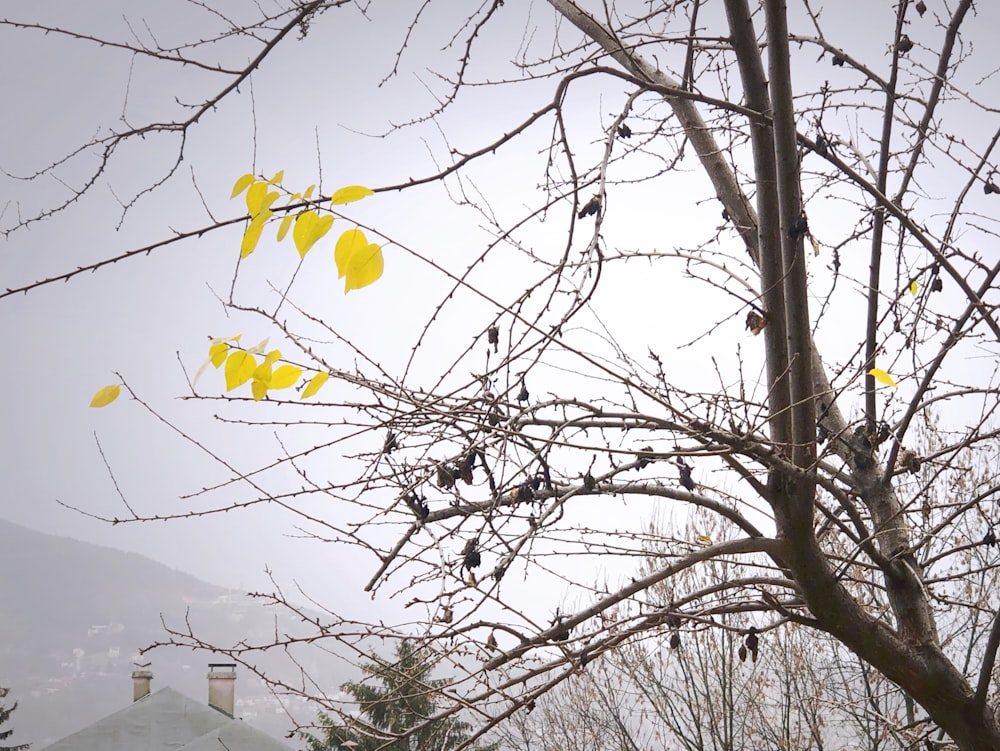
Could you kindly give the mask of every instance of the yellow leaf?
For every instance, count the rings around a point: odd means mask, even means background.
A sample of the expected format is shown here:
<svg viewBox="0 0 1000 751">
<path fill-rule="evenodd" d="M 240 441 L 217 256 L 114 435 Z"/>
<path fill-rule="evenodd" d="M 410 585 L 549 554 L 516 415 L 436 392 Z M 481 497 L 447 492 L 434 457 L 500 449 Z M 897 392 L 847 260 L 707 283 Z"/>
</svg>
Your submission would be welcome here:
<svg viewBox="0 0 1000 751">
<path fill-rule="evenodd" d="M 699 534 L 696 538 L 699 543 L 705 546 L 712 546 L 712 539 L 708 536 L 703 534 Z"/>
<path fill-rule="evenodd" d="M 294 385 L 302 374 L 302 370 L 296 366 L 286 364 L 281 366 L 273 372 L 269 386 L 272 389 L 283 389 Z"/>
<path fill-rule="evenodd" d="M 916 296 L 918 292 L 918 284 L 916 280 L 912 280 L 909 286 L 909 290 L 912 296 Z"/>
<path fill-rule="evenodd" d="M 318 372 L 312 377 L 302 394 L 302 398 L 306 399 L 316 394 L 329 378 L 329 374 L 326 372 Z"/>
<path fill-rule="evenodd" d="M 376 244 L 370 244 L 363 250 L 356 253 L 349 263 L 345 276 L 345 294 L 353 289 L 360 289 L 373 283 L 381 277 L 384 269 L 384 262 L 380 246 Z"/>
<path fill-rule="evenodd" d="M 320 238 L 328 232 L 334 220 L 332 215 L 319 216 L 315 211 L 309 210 L 300 213 L 296 218 L 293 233 L 293 239 L 301 257 L 303 257 Z"/>
<path fill-rule="evenodd" d="M 281 220 L 277 234 L 277 239 L 279 242 L 283 240 L 289 229 L 294 218 L 294 216 L 290 214 L 286 214 Z"/>
<path fill-rule="evenodd" d="M 270 184 L 258 181 L 251 185 L 246 196 L 246 203 L 248 211 L 251 216 L 255 218 L 262 213 L 269 213 L 270 206 L 278 199 L 279 194 L 273 191 L 267 192 Z"/>
<path fill-rule="evenodd" d="M 256 216 L 259 212 L 268 188 L 266 183 L 258 181 L 249 186 L 245 199 L 247 209 L 251 216 Z"/>
<path fill-rule="evenodd" d="M 224 341 L 220 341 L 211 345 L 209 349 L 209 357 L 212 364 L 215 368 L 219 368 L 225 361 L 229 348 L 228 342 Z"/>
<path fill-rule="evenodd" d="M 255 180 L 254 175 L 249 173 L 242 176 L 235 182 L 231 196 L 231 199 L 236 197 L 250 186 Z"/>
<path fill-rule="evenodd" d="M 873 368 L 867 372 L 870 375 L 880 382 L 891 387 L 896 388 L 898 385 L 890 375 L 884 370 L 877 368 Z"/>
<path fill-rule="evenodd" d="M 97 391 L 94 395 L 89 406 L 93 408 L 98 408 L 106 406 L 116 400 L 120 393 L 120 385 L 116 384 L 106 386 Z"/>
<path fill-rule="evenodd" d="M 345 294 L 352 289 L 359 289 L 376 281 L 383 274 L 384 264 L 380 246 L 376 244 L 368 244 L 367 239 L 361 230 L 353 229 L 344 232 L 338 241 L 335 250 L 335 259 L 338 270 L 338 277 L 345 277 Z"/>
<path fill-rule="evenodd" d="M 358 229 L 352 229 L 344 232 L 339 238 L 335 247 L 335 262 L 338 269 L 338 278 L 343 278 L 347 272 L 347 268 L 351 258 L 360 250 L 368 246 L 367 239 L 362 231 Z"/>
<path fill-rule="evenodd" d="M 341 205 L 360 200 L 368 196 L 373 195 L 373 191 L 368 188 L 361 186 L 355 185 L 341 188 L 334 193 L 331 199 L 331 205 Z"/>
<path fill-rule="evenodd" d="M 303 199 L 307 200 L 311 199 L 311 197 L 316 186 L 311 184 L 305 191 L 303 195 Z"/>
<path fill-rule="evenodd" d="M 254 400 L 259 401 L 265 396 L 268 388 L 268 386 L 262 382 L 255 379 L 251 385 L 251 389 Z"/>
<path fill-rule="evenodd" d="M 273 176 L 269 182 L 269 184 L 276 184 L 281 182 L 283 178 L 284 173 L 282 169 Z"/>
<path fill-rule="evenodd" d="M 238 342 L 240 338 L 240 334 L 233 337 L 214 337 L 210 342 L 208 357 L 200 366 L 194 378 L 193 383 L 197 384 L 206 368 L 211 364 L 216 368 L 219 368 L 225 360 L 229 349 L 229 342 Z"/>
<path fill-rule="evenodd" d="M 231 391 L 248 381 L 253 375 L 257 366 L 255 358 L 247 352 L 238 350 L 231 353 L 227 359 L 225 368 L 226 386 L 227 391 Z"/>
<path fill-rule="evenodd" d="M 267 353 L 265 357 L 265 363 L 272 364 L 277 361 L 281 358 L 281 352 L 275 349 Z"/>
<path fill-rule="evenodd" d="M 270 211 L 258 215 L 253 218 L 248 225 L 241 243 L 241 258 L 246 258 L 254 251 L 259 241 L 264 225 L 271 216 Z"/>
<path fill-rule="evenodd" d="M 270 387 L 270 385 L 272 374 L 272 365 L 267 360 L 255 368 L 252 376 L 255 383 L 261 383 L 266 387 Z"/>
</svg>

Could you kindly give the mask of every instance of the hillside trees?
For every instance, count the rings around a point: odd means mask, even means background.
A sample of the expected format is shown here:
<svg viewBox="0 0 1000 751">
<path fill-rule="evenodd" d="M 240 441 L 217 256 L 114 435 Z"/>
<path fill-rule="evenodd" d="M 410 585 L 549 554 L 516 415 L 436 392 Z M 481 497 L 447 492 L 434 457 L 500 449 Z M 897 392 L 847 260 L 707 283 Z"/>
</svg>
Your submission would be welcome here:
<svg viewBox="0 0 1000 751">
<path fill-rule="evenodd" d="M 13 735 L 14 731 L 9 725 L 11 716 L 17 708 L 17 701 L 8 707 L 5 700 L 11 690 L 8 688 L 0 688 L 0 744 L 4 743 Z M 4 745 L 0 745 L 0 751 L 26 751 L 30 746 L 30 744 L 18 744 L 13 746 Z"/>
<path fill-rule="evenodd" d="M 236 355 L 255 387 L 224 396 L 235 431 L 281 431 L 273 459 L 247 469 L 236 458 L 186 435 L 222 465 L 229 477 L 198 494 L 198 511 L 128 510 L 127 521 L 161 519 L 272 502 L 317 537 L 355 547 L 369 564 L 365 590 L 407 604 L 409 622 L 363 627 L 333 612 L 304 640 L 413 637 L 447 650 L 466 672 L 431 722 L 471 708 L 484 733 L 601 655 L 687 623 L 713 628 L 736 614 L 752 615 L 762 642 L 788 622 L 825 633 L 901 689 L 913 709 L 905 733 L 971 750 L 1000 748 L 994 673 L 1000 626 L 995 593 L 984 585 L 996 561 L 997 409 L 996 230 L 996 69 L 987 35 L 997 10 L 967 1 L 893 4 L 764 2 L 549 3 L 486 2 L 467 15 L 430 1 L 409 17 L 387 80 L 414 61 L 407 46 L 430 34 L 458 63 L 425 82 L 436 102 L 382 138 L 438 133 L 433 166 L 417 174 L 404 167 L 373 188 L 365 218 L 271 177 L 281 164 L 253 171 L 275 200 L 248 204 L 255 234 L 304 211 L 336 216 L 334 227 L 367 233 L 359 249 L 379 248 L 386 277 L 350 294 L 335 320 L 295 275 L 262 282 L 241 262 L 223 299 L 252 339 L 274 335 L 283 348 Z M 217 65 L 227 83 L 181 118 L 102 133 L 87 145 L 99 164 L 67 200 L 15 215 L 5 226 L 10 238 L 86 196 L 123 144 L 164 133 L 190 133 L 266 68 L 272 50 L 295 44 L 329 46 L 353 4 L 317 1 L 290 5 L 258 20 L 233 19 L 247 63 Z M 228 228 L 251 218 L 232 214 L 83 265 L 89 271 L 211 234 L 241 247 Z M 422 227 L 396 233 L 394 208 L 429 196 L 427 186 L 443 187 L 468 225 L 451 224 L 433 208 Z M 329 380 L 311 402 L 261 384 L 285 365 Z M 732 571 L 726 581 L 657 596 L 659 584 L 721 561 Z M 470 148 L 462 107 L 495 106 L 506 91 L 502 124 L 486 123 Z M 167 49 L 126 42 L 136 56 L 192 67 L 200 46 Z M 191 391 L 194 400 L 218 400 L 227 386 L 210 371 Z M 711 532 L 680 533 L 691 508 L 712 516 Z M 392 279 L 393 265 L 406 280 L 375 310 L 365 302 Z M 77 275 L 76 267 L 10 288 L 5 297 Z M 245 665 L 268 643 L 222 647 Z M 637 572 L 651 538 L 664 550 L 657 567 Z M 249 345 L 228 338 L 213 344 L 226 360 Z M 677 526 L 667 535 L 643 521 L 657 512 Z M 370 23 L 390 23 L 373 2 Z M 184 631 L 174 641 L 199 644 L 198 635 Z"/>
<path fill-rule="evenodd" d="M 438 723 L 427 723 L 436 711 L 434 694 L 446 684 L 446 680 L 431 678 L 436 662 L 426 649 L 419 649 L 412 641 L 404 640 L 396 644 L 395 661 L 361 665 L 366 678 L 361 682 L 345 684 L 342 688 L 356 703 L 357 715 L 344 712 L 343 723 L 326 715 L 321 715 L 320 737 L 307 735 L 309 751 L 323 751 L 341 748 L 346 742 L 359 751 L 367 751 L 382 748 L 391 751 L 406 751 L 410 749 L 434 749 L 445 751 L 462 747 L 470 736 L 470 725 L 451 716 Z"/>
</svg>

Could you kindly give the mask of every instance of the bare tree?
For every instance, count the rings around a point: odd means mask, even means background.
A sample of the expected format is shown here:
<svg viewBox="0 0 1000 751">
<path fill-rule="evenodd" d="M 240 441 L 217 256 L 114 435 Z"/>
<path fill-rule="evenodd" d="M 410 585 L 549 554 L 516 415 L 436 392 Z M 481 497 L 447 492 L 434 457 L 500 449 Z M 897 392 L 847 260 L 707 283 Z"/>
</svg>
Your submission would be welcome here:
<svg viewBox="0 0 1000 751">
<path fill-rule="evenodd" d="M 373 555 L 367 591 L 405 598 L 416 615 L 408 624 L 361 626 L 332 613 L 307 639 L 352 640 L 365 633 L 446 643 L 465 672 L 436 719 L 467 706 L 480 713 L 484 733 L 593 660 L 642 634 L 668 632 L 674 619 L 710 624 L 729 613 L 752 613 L 761 630 L 791 623 L 825 632 L 913 702 L 909 731 L 971 751 L 1000 748 L 993 682 L 1000 618 L 984 577 L 996 556 L 975 567 L 962 551 L 994 552 L 998 324 L 993 287 L 1000 263 L 981 249 L 995 245 L 997 105 L 990 97 L 997 69 L 989 35 L 997 20 L 994 6 L 901 0 L 889 11 L 866 4 L 730 0 L 653 3 L 548 1 L 552 14 L 538 20 L 538 6 L 498 0 L 427 22 L 442 5 L 426 0 L 414 14 L 390 70 L 398 73 L 418 35 L 434 35 L 458 60 L 451 72 L 437 72 L 433 110 L 413 114 L 410 127 L 439 123 L 446 139 L 451 118 L 486 85 L 547 88 L 547 100 L 471 150 L 446 143 L 436 171 L 378 186 L 375 193 L 419 196 L 424 185 L 442 184 L 489 236 L 475 252 L 442 259 L 430 251 L 442 234 L 406 241 L 387 226 L 362 227 L 440 286 L 405 302 L 412 345 L 400 364 L 384 365 L 367 333 L 347 334 L 286 292 L 234 288 L 226 303 L 285 341 L 302 368 L 328 374 L 344 388 L 305 418 L 297 399 L 268 398 L 266 417 L 228 396 L 239 430 L 286 428 L 274 461 L 248 472 L 200 442 L 235 477 L 201 494 L 214 512 L 265 502 L 284 506 L 312 533 Z M 97 153 L 97 165 L 66 199 L 7 222 L 8 237 L 88 196 L 125 142 L 163 133 L 179 138 L 175 173 L 188 132 L 231 98 L 298 30 L 306 45 L 335 30 L 334 16 L 361 11 L 376 17 L 382 6 L 316 0 L 233 21 L 214 40 L 239 36 L 241 63 L 207 65 L 197 55 L 207 42 L 171 47 L 76 36 L 170 65 L 207 68 L 227 82 L 181 118 L 104 132 L 38 174 L 48 176 L 77 155 Z M 241 216 L 200 226 L 6 292 L 6 297 L 247 221 Z M 664 507 L 700 509 L 717 517 L 716 533 L 665 538 L 641 519 Z M 659 584 L 715 561 L 730 567 L 727 581 L 681 592 L 671 604 L 654 595 Z M 621 576 L 652 537 L 671 550 L 657 569 Z M 982 648 L 968 650 L 945 638 L 945 623 L 975 627 Z M 571 587 L 571 596 L 540 609 L 536 594 L 545 582 Z M 913 448 L 920 425 L 934 426 L 941 441 L 929 456 Z M 349 457 L 358 471 L 331 479 L 325 454 Z M 275 215 L 326 208 L 324 198 L 291 201 Z M 7 19 L 7 29 L 74 35 L 73 31 Z M 240 643 L 227 651 L 250 666 L 255 651 L 277 645 Z M 586 573 L 596 561 L 621 575 L 598 585 Z M 521 185 L 539 185 L 508 200 L 514 171 Z M 550 128 L 544 148 L 532 159 L 540 127 Z M 172 515 L 129 512 L 132 521 Z M 282 492 L 264 480 L 285 477 Z"/>
</svg>

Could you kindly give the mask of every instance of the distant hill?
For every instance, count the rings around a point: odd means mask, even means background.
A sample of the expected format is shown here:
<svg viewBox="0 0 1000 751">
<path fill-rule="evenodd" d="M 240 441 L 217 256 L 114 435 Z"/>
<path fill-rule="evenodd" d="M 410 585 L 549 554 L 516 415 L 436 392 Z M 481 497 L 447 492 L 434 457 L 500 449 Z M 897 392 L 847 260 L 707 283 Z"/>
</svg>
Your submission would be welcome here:
<svg viewBox="0 0 1000 751">
<path fill-rule="evenodd" d="M 138 649 L 166 638 L 160 614 L 175 628 L 188 617 L 198 633 L 227 644 L 275 633 L 277 612 L 279 631 L 294 630 L 294 623 L 281 612 L 266 608 L 244 595 L 209 584 L 139 555 L 36 532 L 0 519 L 0 685 L 12 688 L 7 702 L 18 701 L 18 708 L 10 722 L 14 742 L 31 742 L 35 751 L 127 705 L 132 699 L 133 659 Z M 198 701 L 207 701 L 207 663 L 220 660 L 209 653 L 171 648 L 154 651 L 142 661 L 152 661 L 153 690 L 168 685 Z M 290 722 L 281 707 L 248 671 L 238 668 L 236 715 L 279 738 L 290 729 Z M 318 652 L 308 660 L 311 674 L 331 691 L 356 675 L 344 662 Z M 282 666 L 281 657 L 276 655 L 270 666 L 265 655 L 257 663 L 271 670 Z M 309 707 L 291 706 L 298 719 L 311 719 Z"/>
</svg>

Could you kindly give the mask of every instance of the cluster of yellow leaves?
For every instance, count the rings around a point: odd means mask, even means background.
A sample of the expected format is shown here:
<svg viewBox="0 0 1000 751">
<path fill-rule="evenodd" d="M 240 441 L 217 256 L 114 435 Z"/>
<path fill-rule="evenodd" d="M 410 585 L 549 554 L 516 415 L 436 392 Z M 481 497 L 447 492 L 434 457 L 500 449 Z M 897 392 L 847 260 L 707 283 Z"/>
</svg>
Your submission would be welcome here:
<svg viewBox="0 0 1000 751">
<path fill-rule="evenodd" d="M 304 371 L 296 365 L 282 364 L 275 366 L 281 360 L 281 352 L 276 349 L 265 352 L 267 345 L 266 339 L 254 347 L 243 349 L 232 347 L 241 339 L 239 335 L 231 338 L 215 339 L 211 342 L 208 354 L 210 363 L 217 369 L 224 366 L 227 391 L 232 391 L 249 382 L 254 400 L 262 400 L 270 390 L 288 389 L 298 383 Z M 329 377 L 328 372 L 315 373 L 302 392 L 302 398 L 308 398 L 316 394 Z"/>
<path fill-rule="evenodd" d="M 335 258 L 339 278 L 345 278 L 345 294 L 353 289 L 360 289 L 378 280 L 383 273 L 384 265 L 381 246 L 369 243 L 361 229 L 345 230 L 336 243 Z M 246 205 L 250 216 L 241 245 L 241 258 L 247 257 L 256 249 L 264 227 L 275 215 L 273 205 L 279 197 L 278 191 L 271 189 L 280 184 L 284 171 L 280 171 L 269 180 L 257 179 L 252 173 L 241 176 L 234 185 L 231 198 L 235 198 L 245 192 Z M 276 237 L 279 242 L 287 236 L 290 228 L 294 244 L 301 258 L 322 238 L 328 233 L 334 222 L 334 216 L 329 213 L 321 214 L 311 208 L 294 213 L 288 209 L 280 221 Z M 330 199 L 331 207 L 360 200 L 374 193 L 364 186 L 347 186 L 336 191 Z M 286 205 L 290 206 L 311 201 L 315 186 L 311 184 L 304 192 L 292 194 Z"/>
</svg>

